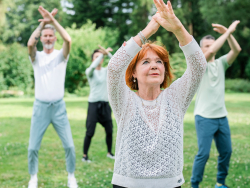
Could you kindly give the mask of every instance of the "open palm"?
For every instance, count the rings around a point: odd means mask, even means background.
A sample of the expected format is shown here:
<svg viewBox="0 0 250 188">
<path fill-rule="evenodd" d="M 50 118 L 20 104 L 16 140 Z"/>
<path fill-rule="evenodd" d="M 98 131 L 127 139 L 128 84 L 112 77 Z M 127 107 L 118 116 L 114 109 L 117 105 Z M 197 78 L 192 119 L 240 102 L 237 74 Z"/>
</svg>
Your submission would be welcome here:
<svg viewBox="0 0 250 188">
<path fill-rule="evenodd" d="M 37 21 L 41 22 L 45 22 L 45 24 L 49 24 L 53 22 L 54 18 L 54 17 L 56 14 L 58 10 L 57 10 L 55 7 L 51 13 L 49 12 L 41 6 L 40 5 L 38 11 L 39 11 L 43 18 L 44 19 L 40 19 Z"/>
<path fill-rule="evenodd" d="M 110 52 L 114 50 L 113 49 L 109 47 L 106 49 L 100 45 L 98 45 L 101 51 L 104 55 L 106 55 Z"/>
<path fill-rule="evenodd" d="M 212 27 L 214 27 L 213 30 L 221 34 L 224 34 L 227 30 L 228 29 L 224 26 L 219 24 L 212 24 Z"/>
<path fill-rule="evenodd" d="M 230 32 L 231 33 L 233 33 L 236 29 L 237 25 L 241 22 L 238 20 L 235 21 L 230 25 L 228 29 Z"/>
<path fill-rule="evenodd" d="M 157 13 L 153 18 L 163 27 L 168 31 L 173 32 L 174 32 L 182 27 L 182 25 L 180 21 L 175 15 L 171 4 L 169 0 L 167 4 L 166 4 L 162 1 L 164 0 L 154 0 L 154 2 L 156 6 L 158 12 Z"/>
</svg>

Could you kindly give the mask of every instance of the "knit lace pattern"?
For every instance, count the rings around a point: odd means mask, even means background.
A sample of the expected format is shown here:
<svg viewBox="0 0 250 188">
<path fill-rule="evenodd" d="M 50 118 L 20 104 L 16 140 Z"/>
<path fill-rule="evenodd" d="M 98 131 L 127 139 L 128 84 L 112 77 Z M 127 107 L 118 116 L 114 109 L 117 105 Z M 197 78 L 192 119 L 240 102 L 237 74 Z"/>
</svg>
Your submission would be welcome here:
<svg viewBox="0 0 250 188">
<path fill-rule="evenodd" d="M 158 97 L 155 105 L 151 106 L 143 105 L 141 99 L 126 85 L 125 78 L 125 73 L 129 64 L 134 57 L 141 49 L 132 38 L 117 51 L 108 64 L 108 86 L 109 100 L 117 123 L 116 156 L 114 168 L 114 174 L 135 179 L 148 179 L 171 178 L 182 174 L 183 164 L 183 119 L 186 111 L 198 87 L 206 68 L 207 62 L 200 48 L 194 39 L 187 45 L 181 48 L 186 56 L 187 68 L 183 76 L 175 81 L 167 88 L 162 91 Z"/>
</svg>

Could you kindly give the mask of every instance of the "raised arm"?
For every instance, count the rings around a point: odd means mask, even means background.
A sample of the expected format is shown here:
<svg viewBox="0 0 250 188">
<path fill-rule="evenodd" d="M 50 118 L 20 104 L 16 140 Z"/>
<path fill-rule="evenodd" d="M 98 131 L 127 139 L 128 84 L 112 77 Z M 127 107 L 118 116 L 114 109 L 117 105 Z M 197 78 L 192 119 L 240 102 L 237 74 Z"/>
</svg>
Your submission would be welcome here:
<svg viewBox="0 0 250 188">
<path fill-rule="evenodd" d="M 44 22 L 41 22 L 34 32 L 32 34 L 29 39 L 27 44 L 28 48 L 28 52 L 32 62 L 36 61 L 35 60 L 37 49 L 37 47 L 36 46 L 39 40 L 41 33 L 42 30 L 44 26 Z"/>
<path fill-rule="evenodd" d="M 92 77 L 94 71 L 96 67 L 100 64 L 102 60 L 104 55 L 102 54 L 100 54 L 92 63 L 90 66 L 90 67 L 87 68 L 85 72 L 88 77 Z"/>
<path fill-rule="evenodd" d="M 32 34 L 29 39 L 27 44 L 28 48 L 28 52 L 30 57 L 32 61 L 33 63 L 34 61 L 36 56 L 36 52 L 37 50 L 36 46 L 39 40 L 41 33 L 42 30 L 45 24 L 44 22 L 41 22 L 34 32 Z M 54 17 L 56 15 L 57 11 L 57 9 L 54 9 L 51 13 L 52 16 Z"/>
<path fill-rule="evenodd" d="M 180 21 L 175 15 L 171 4 L 169 0 L 166 5 L 163 1 L 164 0 L 154 0 L 154 2 L 158 11 L 158 12 L 153 18 L 164 28 L 168 31 L 173 32 L 175 35 L 181 46 L 185 46 L 187 44 L 192 41 L 192 36 L 189 34 Z"/>
<path fill-rule="evenodd" d="M 108 55 L 109 58 L 112 58 L 112 54 L 109 52 L 113 51 L 113 49 L 109 47 L 106 49 L 100 45 L 98 45 L 100 49 L 99 48 L 99 52 L 101 52 L 101 54 L 91 63 L 90 67 L 87 68 L 85 72 L 88 77 L 92 77 L 94 71 L 98 66 L 102 66 L 100 64 L 102 61 L 104 57 L 104 55 Z"/>
<path fill-rule="evenodd" d="M 241 48 L 237 41 L 236 40 L 233 36 L 232 33 L 228 38 L 227 40 L 231 49 L 227 56 L 227 61 L 229 65 L 231 65 L 237 57 L 239 54 L 241 50 Z"/>
<path fill-rule="evenodd" d="M 241 51 L 241 47 L 240 46 L 236 40 L 233 36 L 234 35 L 230 34 L 227 39 L 228 42 L 231 49 L 227 56 L 227 62 L 230 66 L 232 64 L 240 52 Z M 217 31 L 217 32 L 222 34 L 226 33 L 226 32 L 228 29 L 222 25 L 218 24 L 212 24 L 212 27 L 213 25 L 215 31 Z M 235 21 L 234 24 L 235 25 L 239 24 L 241 22 L 239 21 Z"/>
<path fill-rule="evenodd" d="M 124 43 L 118 50 L 111 59 L 108 65 L 108 89 L 109 101 L 113 110 L 117 122 L 121 121 L 121 116 L 123 112 L 126 108 L 126 105 L 128 105 L 129 96 L 132 92 L 128 86 L 126 85 L 125 78 L 126 69 L 132 60 L 141 49 L 142 44 L 141 40 L 139 36 L 134 36 L 136 37 L 132 37 L 129 41 L 125 42 Z M 153 18 L 142 32 L 145 37 L 148 38 L 156 32 L 160 25 L 159 25 Z"/>
<path fill-rule="evenodd" d="M 198 87 L 206 68 L 207 63 L 205 58 L 198 44 L 193 38 L 187 31 L 179 20 L 175 15 L 171 5 L 170 1 L 168 1 L 167 5 L 161 0 L 154 0 L 155 4 L 157 8 L 158 12 L 154 17 L 157 22 L 168 31 L 173 32 L 175 35 L 186 58 L 187 64 L 187 69 L 182 77 L 173 83 L 167 91 L 172 91 L 173 97 L 178 96 L 177 99 L 181 109 L 184 115 Z"/>
<path fill-rule="evenodd" d="M 41 6 L 40 6 L 38 10 L 40 10 L 39 11 L 43 17 L 43 19 L 39 19 L 40 22 L 44 22 L 46 24 L 50 24 L 54 25 L 55 28 L 58 32 L 62 38 L 64 42 L 63 45 L 63 54 L 65 59 L 67 58 L 70 51 L 71 45 L 71 38 L 67 32 L 58 22 L 53 16 L 51 13 L 50 13 L 45 9 Z"/>
<path fill-rule="evenodd" d="M 111 52 L 114 50 L 110 47 L 109 47 L 106 49 L 100 45 L 98 45 L 101 51 L 104 55 L 106 55 L 110 58 L 112 58 L 112 54 L 109 52 Z"/>
<path fill-rule="evenodd" d="M 218 51 L 223 45 L 225 42 L 227 40 L 232 37 L 232 33 L 234 32 L 236 28 L 239 23 L 239 21 L 235 21 L 230 25 L 228 29 L 225 27 L 219 24 L 212 24 L 213 28 L 214 26 L 214 31 L 215 31 L 222 34 L 210 47 L 208 51 L 204 54 L 206 58 L 207 61 L 210 61 L 211 59 Z M 230 56 L 232 56 L 236 58 L 238 54 L 235 57 L 235 53 L 231 53 Z M 232 58 L 230 58 L 230 63 L 231 61 Z"/>
</svg>

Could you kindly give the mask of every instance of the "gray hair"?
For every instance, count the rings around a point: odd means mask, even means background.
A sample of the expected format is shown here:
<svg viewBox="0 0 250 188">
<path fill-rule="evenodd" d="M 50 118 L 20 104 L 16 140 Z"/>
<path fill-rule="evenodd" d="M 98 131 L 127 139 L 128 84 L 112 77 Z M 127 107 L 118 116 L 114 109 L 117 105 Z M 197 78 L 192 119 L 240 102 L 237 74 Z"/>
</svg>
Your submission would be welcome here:
<svg viewBox="0 0 250 188">
<path fill-rule="evenodd" d="M 211 35 L 207 35 L 203 37 L 200 41 L 200 47 L 202 47 L 202 43 L 204 39 L 209 39 L 216 40 L 214 39 L 216 38 Z"/>
<path fill-rule="evenodd" d="M 54 26 L 50 24 L 46 24 L 43 29 L 42 31 L 45 29 L 49 29 L 53 30 L 55 36 L 56 30 Z"/>
</svg>

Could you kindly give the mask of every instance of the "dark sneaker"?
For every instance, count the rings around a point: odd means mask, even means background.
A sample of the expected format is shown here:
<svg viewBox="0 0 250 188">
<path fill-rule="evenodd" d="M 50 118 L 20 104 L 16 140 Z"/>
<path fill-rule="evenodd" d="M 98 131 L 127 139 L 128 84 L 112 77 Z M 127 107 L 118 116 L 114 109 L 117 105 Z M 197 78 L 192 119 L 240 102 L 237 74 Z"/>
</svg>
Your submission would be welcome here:
<svg viewBox="0 0 250 188">
<path fill-rule="evenodd" d="M 82 157 L 82 162 L 86 162 L 90 163 L 91 162 L 88 158 L 88 156 L 84 157 Z"/>
<path fill-rule="evenodd" d="M 108 158 L 115 159 L 115 157 L 112 153 L 108 153 L 107 156 Z"/>
</svg>

